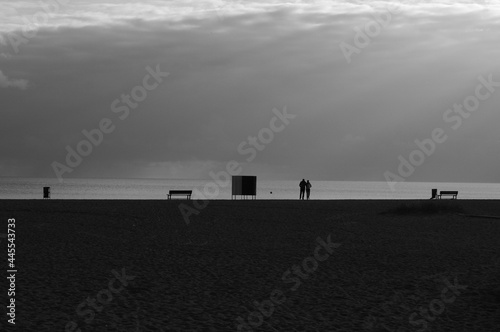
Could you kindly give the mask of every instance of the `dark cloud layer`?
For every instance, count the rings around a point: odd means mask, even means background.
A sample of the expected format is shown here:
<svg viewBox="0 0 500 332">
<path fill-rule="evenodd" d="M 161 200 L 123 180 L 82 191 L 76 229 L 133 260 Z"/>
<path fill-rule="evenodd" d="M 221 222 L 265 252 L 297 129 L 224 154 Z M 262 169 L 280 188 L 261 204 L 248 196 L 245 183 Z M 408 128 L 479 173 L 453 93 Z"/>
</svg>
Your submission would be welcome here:
<svg viewBox="0 0 500 332">
<path fill-rule="evenodd" d="M 223 169 L 228 160 L 244 161 L 246 157 L 238 153 L 239 144 L 269 125 L 273 108 L 287 111 L 298 116 L 250 163 L 243 166 L 246 172 L 257 172 L 271 178 L 295 178 L 307 173 L 310 178 L 338 180 L 383 180 L 384 171 L 396 171 L 399 155 L 406 157 L 415 147 L 414 140 L 428 138 L 435 127 L 450 128 L 441 118 L 446 110 L 473 93 L 480 75 L 486 77 L 491 74 L 500 82 L 497 16 L 483 10 L 436 12 L 430 10 L 406 11 L 393 15 L 390 24 L 348 64 L 338 45 L 343 41 L 354 45 L 355 27 L 362 27 L 373 18 L 368 12 L 337 13 L 297 13 L 285 8 L 277 8 L 264 12 L 221 17 L 187 17 L 176 22 L 165 20 L 126 19 L 107 24 L 42 29 L 15 55 L 0 57 L 0 71 L 12 82 L 28 82 L 24 89 L 0 84 L 3 117 L 0 127 L 0 176 L 53 176 L 52 161 L 64 162 L 68 145 L 74 148 L 84 137 L 81 131 L 96 128 L 103 117 L 111 119 L 116 128 L 69 176 L 184 177 L 207 177 L 210 170 Z M 497 91 L 450 136 L 408 180 L 459 181 L 499 181 L 500 137 L 497 129 L 500 91 Z M 112 102 L 142 83 L 148 67 L 158 66 L 171 74 L 123 121 L 111 109 Z M 2 45 L 0 52 L 8 52 L 8 45 Z"/>
</svg>

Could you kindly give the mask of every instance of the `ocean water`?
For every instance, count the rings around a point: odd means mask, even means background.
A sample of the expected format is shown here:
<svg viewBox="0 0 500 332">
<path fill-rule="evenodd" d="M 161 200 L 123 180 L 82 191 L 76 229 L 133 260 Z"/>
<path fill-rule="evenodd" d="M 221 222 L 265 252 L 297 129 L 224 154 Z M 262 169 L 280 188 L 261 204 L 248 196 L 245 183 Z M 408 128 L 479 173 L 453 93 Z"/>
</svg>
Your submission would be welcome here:
<svg viewBox="0 0 500 332">
<path fill-rule="evenodd" d="M 226 185 L 223 183 L 217 184 L 210 180 L 178 180 L 156 179 L 68 179 L 61 183 L 54 179 L 32 178 L 0 178 L 0 199 L 43 199 L 43 186 L 51 187 L 51 198 L 56 199 L 165 199 L 169 190 L 182 189 L 193 190 L 193 199 L 198 199 L 204 196 L 210 199 L 231 199 L 231 184 Z M 311 199 L 430 199 L 432 187 L 441 190 L 459 190 L 458 199 L 500 199 L 500 184 L 474 183 L 447 183 L 405 182 L 397 184 L 393 192 L 386 182 L 336 181 L 316 181 L 312 179 Z M 299 199 L 299 179 L 295 181 L 266 181 L 257 179 L 257 199 Z"/>
</svg>

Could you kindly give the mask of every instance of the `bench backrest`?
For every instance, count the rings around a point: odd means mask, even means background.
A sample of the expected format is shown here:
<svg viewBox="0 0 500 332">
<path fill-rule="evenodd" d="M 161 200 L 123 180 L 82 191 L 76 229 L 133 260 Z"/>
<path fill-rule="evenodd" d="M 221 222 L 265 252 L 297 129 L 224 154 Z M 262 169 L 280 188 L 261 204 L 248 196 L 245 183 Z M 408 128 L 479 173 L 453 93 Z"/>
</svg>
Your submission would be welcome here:
<svg viewBox="0 0 500 332">
<path fill-rule="evenodd" d="M 192 190 L 171 190 L 170 189 L 169 194 L 177 194 L 188 195 L 192 194 Z"/>
<path fill-rule="evenodd" d="M 443 194 L 446 195 L 457 195 L 458 193 L 458 191 L 441 191 L 440 194 L 443 195 Z"/>
</svg>

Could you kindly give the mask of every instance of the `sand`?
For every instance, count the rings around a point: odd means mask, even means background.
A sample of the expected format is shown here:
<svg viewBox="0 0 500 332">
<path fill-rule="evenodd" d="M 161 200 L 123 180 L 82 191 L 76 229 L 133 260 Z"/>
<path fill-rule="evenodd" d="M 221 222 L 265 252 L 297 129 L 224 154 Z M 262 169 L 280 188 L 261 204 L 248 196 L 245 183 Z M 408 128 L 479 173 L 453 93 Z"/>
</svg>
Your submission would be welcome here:
<svg viewBox="0 0 500 332">
<path fill-rule="evenodd" d="M 178 208 L 183 201 L 2 200 L 0 204 L 3 232 L 6 228 L 8 218 L 16 218 L 16 328 L 9 326 L 5 315 L 0 323 L 4 330 L 32 331 L 256 331 L 500 331 L 500 220 L 470 217 L 454 213 L 397 215 L 380 213 L 402 205 L 400 201 L 212 201 L 186 224 Z M 453 201 L 468 214 L 500 216 L 500 201 Z M 7 284 L 2 276 L 2 303 L 6 303 Z M 320 243 L 329 237 L 333 245 L 324 247 Z M 6 258 L 6 246 L 2 238 L 3 262 Z M 429 313 L 420 314 L 421 307 Z"/>
</svg>

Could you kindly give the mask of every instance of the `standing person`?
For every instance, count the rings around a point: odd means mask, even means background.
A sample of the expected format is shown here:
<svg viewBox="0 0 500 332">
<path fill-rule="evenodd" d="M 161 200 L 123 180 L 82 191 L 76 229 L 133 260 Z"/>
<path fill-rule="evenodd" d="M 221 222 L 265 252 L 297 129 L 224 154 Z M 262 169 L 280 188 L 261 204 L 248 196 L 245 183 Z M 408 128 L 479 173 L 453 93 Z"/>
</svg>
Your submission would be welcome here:
<svg viewBox="0 0 500 332">
<path fill-rule="evenodd" d="M 300 190 L 299 199 L 304 199 L 305 190 L 306 186 L 306 183 L 304 179 L 302 179 L 302 180 L 299 184 Z"/>
<path fill-rule="evenodd" d="M 307 180 L 306 184 L 306 188 L 307 200 L 309 200 L 310 194 L 310 190 L 312 187 L 312 186 L 309 180 Z"/>
</svg>

